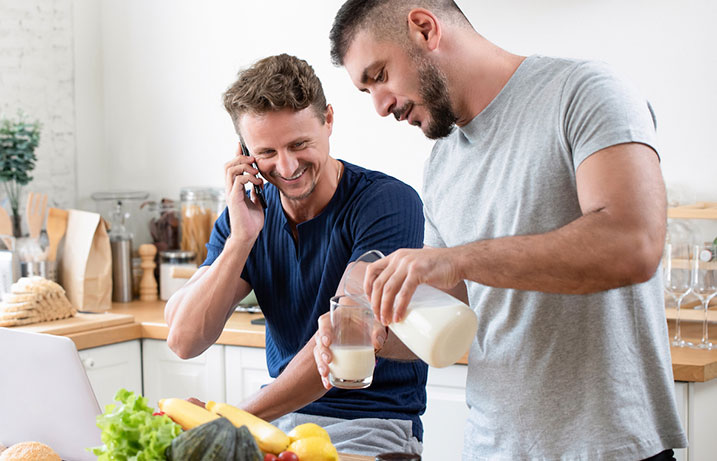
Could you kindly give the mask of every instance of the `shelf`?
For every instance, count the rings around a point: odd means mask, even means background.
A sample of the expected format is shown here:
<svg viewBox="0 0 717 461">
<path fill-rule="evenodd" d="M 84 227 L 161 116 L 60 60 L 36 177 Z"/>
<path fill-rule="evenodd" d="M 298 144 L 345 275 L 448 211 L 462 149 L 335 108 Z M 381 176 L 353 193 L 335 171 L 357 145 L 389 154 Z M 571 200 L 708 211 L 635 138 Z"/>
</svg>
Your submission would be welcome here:
<svg viewBox="0 0 717 461">
<path fill-rule="evenodd" d="M 685 270 L 690 269 L 689 261 L 685 259 L 674 259 L 672 262 L 672 269 L 683 269 Z M 717 261 L 708 261 L 710 262 L 699 261 L 699 270 L 717 270 Z"/>
<path fill-rule="evenodd" d="M 694 204 L 668 208 L 668 218 L 679 219 L 712 219 L 717 220 L 717 202 L 699 202 Z"/>
</svg>

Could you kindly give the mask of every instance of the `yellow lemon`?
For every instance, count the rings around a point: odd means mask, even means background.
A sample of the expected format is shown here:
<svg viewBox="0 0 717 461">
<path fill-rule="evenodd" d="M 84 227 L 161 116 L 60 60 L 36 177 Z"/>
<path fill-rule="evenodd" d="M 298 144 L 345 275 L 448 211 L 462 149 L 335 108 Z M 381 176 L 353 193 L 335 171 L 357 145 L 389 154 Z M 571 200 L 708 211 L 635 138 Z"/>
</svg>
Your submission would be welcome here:
<svg viewBox="0 0 717 461">
<path fill-rule="evenodd" d="M 330 441 L 323 437 L 312 436 L 314 437 L 301 438 L 291 443 L 288 450 L 293 452 L 298 456 L 301 461 L 338 461 L 338 454 L 336 448 L 332 445 Z"/>
<path fill-rule="evenodd" d="M 320 437 L 330 441 L 330 437 L 326 430 L 320 426 L 314 423 L 307 423 L 296 426 L 290 433 L 286 434 L 289 436 L 292 443 L 297 440 L 306 438 L 311 437 Z"/>
</svg>

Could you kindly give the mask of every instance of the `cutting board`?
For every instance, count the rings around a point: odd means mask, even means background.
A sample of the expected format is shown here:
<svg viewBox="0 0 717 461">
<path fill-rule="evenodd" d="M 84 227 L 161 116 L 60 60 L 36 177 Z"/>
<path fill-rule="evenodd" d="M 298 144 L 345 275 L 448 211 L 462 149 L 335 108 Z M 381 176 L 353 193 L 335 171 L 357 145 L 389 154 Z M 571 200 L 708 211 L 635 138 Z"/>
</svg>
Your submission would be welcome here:
<svg viewBox="0 0 717 461">
<path fill-rule="evenodd" d="M 134 316 L 127 314 L 101 313 L 78 313 L 75 317 L 70 318 L 27 325 L 13 328 L 40 333 L 46 333 L 56 335 L 64 335 L 102 328 L 120 325 L 134 322 Z"/>
</svg>

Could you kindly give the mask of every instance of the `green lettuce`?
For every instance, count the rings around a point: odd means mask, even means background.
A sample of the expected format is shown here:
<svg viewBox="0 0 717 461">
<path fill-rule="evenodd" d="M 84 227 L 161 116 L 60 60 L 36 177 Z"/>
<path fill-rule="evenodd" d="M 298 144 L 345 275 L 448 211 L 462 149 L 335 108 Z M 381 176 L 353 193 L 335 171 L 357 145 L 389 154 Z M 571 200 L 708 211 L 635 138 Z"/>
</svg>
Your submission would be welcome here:
<svg viewBox="0 0 717 461">
<path fill-rule="evenodd" d="M 87 448 L 102 461 L 138 461 L 161 460 L 166 459 L 165 452 L 172 440 L 182 432 L 181 427 L 175 423 L 167 415 L 159 415 L 153 416 L 153 409 L 148 406 L 146 398 L 121 388 L 115 395 L 115 399 L 119 404 L 110 404 L 105 407 L 105 412 L 97 417 L 97 426 L 102 430 L 101 439 L 104 445 L 99 447 Z"/>
</svg>

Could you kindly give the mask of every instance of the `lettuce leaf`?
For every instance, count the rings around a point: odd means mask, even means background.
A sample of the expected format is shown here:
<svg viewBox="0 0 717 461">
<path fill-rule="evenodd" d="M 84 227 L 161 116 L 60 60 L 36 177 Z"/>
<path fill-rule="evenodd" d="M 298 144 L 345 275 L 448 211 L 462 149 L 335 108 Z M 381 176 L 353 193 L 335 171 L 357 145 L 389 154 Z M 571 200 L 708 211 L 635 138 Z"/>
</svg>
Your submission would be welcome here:
<svg viewBox="0 0 717 461">
<path fill-rule="evenodd" d="M 166 460 L 165 451 L 175 437 L 181 433 L 181 427 L 175 423 L 166 415 L 153 416 L 153 409 L 148 406 L 146 398 L 121 388 L 115 395 L 115 400 L 120 403 L 106 405 L 104 414 L 97 416 L 97 426 L 102 430 L 101 439 L 104 445 L 99 447 L 87 448 L 102 461 L 137 461 Z"/>
</svg>

